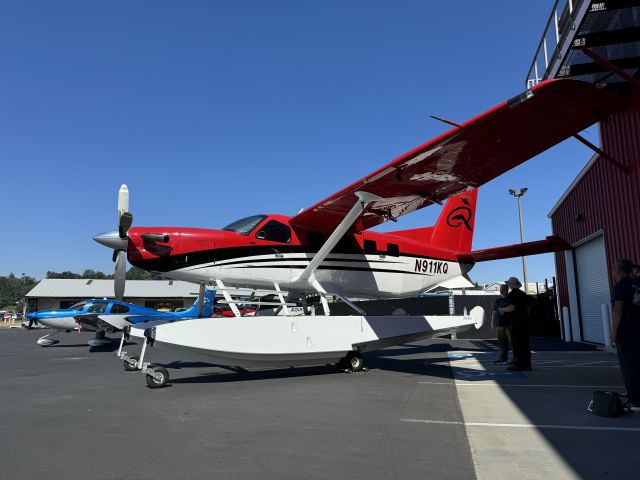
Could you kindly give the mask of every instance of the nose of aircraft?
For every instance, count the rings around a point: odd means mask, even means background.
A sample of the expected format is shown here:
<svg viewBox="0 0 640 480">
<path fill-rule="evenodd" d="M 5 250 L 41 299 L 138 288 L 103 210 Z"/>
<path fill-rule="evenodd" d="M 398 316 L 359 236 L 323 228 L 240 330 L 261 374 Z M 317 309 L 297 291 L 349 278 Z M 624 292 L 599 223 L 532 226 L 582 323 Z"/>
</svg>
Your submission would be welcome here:
<svg viewBox="0 0 640 480">
<path fill-rule="evenodd" d="M 128 238 L 121 238 L 118 231 L 110 231 L 112 232 L 107 232 L 96 235 L 93 238 L 95 241 L 109 248 L 116 250 L 127 250 L 128 242 Z"/>
</svg>

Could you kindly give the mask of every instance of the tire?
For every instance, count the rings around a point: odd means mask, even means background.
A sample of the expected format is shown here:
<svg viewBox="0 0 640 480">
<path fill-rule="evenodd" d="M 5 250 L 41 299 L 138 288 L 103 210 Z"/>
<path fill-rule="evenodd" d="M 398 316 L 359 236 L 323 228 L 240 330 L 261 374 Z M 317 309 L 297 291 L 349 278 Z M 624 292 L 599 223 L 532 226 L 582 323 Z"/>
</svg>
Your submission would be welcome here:
<svg viewBox="0 0 640 480">
<path fill-rule="evenodd" d="M 356 351 L 352 351 L 347 354 L 345 358 L 347 366 L 347 368 L 353 372 L 358 372 L 364 370 L 364 361 L 360 353 Z"/>
<path fill-rule="evenodd" d="M 340 359 L 336 365 L 337 369 L 340 371 L 348 370 L 347 369 L 347 362 L 345 357 L 344 357 Z"/>
<path fill-rule="evenodd" d="M 162 367 L 157 367 L 153 369 L 156 374 L 162 374 L 162 380 L 160 381 L 154 377 L 150 375 L 146 374 L 146 383 L 149 388 L 160 388 L 165 387 L 169 379 L 169 374 L 166 368 Z"/>
<path fill-rule="evenodd" d="M 136 371 L 137 369 L 137 367 L 133 365 L 126 360 L 123 361 L 125 371 Z M 135 359 L 136 363 L 139 359 L 140 358 L 136 355 L 134 355 L 130 356 L 131 359 Z"/>
</svg>

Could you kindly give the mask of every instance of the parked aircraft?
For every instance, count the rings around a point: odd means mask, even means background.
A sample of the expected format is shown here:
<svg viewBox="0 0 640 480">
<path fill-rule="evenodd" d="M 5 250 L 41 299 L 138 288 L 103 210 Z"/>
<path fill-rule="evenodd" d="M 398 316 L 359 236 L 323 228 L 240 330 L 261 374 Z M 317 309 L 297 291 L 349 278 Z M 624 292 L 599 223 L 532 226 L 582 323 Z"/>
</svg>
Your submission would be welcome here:
<svg viewBox="0 0 640 480">
<path fill-rule="evenodd" d="M 66 309 L 46 310 L 29 313 L 25 315 L 28 320 L 27 330 L 36 325 L 54 329 L 55 331 L 40 338 L 37 343 L 44 347 L 59 343 L 57 339 L 50 338 L 60 332 L 83 331 L 96 331 L 96 337 L 88 342 L 90 346 L 99 346 L 111 342 L 105 338 L 105 333 L 112 333 L 121 330 L 124 326 L 154 320 L 172 320 L 189 318 L 208 317 L 212 314 L 215 297 L 215 290 L 205 290 L 203 302 L 196 301 L 189 309 L 178 312 L 163 312 L 150 308 L 112 299 L 91 299 L 79 302 Z"/>
<path fill-rule="evenodd" d="M 427 317 L 400 317 L 373 321 L 348 298 L 384 298 L 413 296 L 445 280 L 467 273 L 476 262 L 567 249 L 570 245 L 554 236 L 541 241 L 476 251 L 472 250 L 477 188 L 621 108 L 621 100 L 616 93 L 576 79 L 545 81 L 399 157 L 388 164 L 292 217 L 270 214 L 255 215 L 235 221 L 220 230 L 170 227 L 131 227 L 133 218 L 124 202 L 119 202 L 118 231 L 95 236 L 94 240 L 113 249 L 116 263 L 116 292 L 123 292 L 125 256 L 136 267 L 162 273 L 165 277 L 218 286 L 237 316 L 241 316 L 228 294 L 229 286 L 270 289 L 278 294 L 285 312 L 289 305 L 284 296 L 303 303 L 308 294 L 319 294 L 325 313 L 319 325 L 307 315 L 288 323 L 288 317 L 276 318 L 204 323 L 198 320 L 130 329 L 131 335 L 146 338 L 142 352 L 149 342 L 170 346 L 241 365 L 250 363 L 297 364 L 303 362 L 339 359 L 355 368 L 361 364 L 360 352 L 412 338 L 424 337 L 477 323 L 477 319 L 448 317 L 429 324 Z M 368 229 L 430 205 L 446 203 L 435 226 L 382 233 Z M 360 316 L 353 322 L 344 317 L 336 324 L 325 296 L 330 294 L 351 305 Z M 146 369 L 151 385 L 166 382 L 167 373 Z M 310 335 L 293 335 L 307 329 Z"/>
</svg>

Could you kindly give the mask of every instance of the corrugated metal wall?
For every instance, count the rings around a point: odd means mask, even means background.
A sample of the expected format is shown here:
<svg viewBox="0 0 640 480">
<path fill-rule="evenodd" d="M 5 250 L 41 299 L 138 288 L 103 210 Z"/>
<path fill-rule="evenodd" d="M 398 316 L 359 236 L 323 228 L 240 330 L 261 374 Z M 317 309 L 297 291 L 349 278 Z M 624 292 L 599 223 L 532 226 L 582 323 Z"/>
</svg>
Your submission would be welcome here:
<svg viewBox="0 0 640 480">
<path fill-rule="evenodd" d="M 554 233 L 574 244 L 600 230 L 604 232 L 608 266 L 618 258 L 630 258 L 636 262 L 640 262 L 640 91 L 630 99 L 630 107 L 628 111 L 610 116 L 600 127 L 602 149 L 630 170 L 627 174 L 610 162 L 603 158 L 599 158 L 554 213 L 551 219 Z M 560 306 L 569 306 L 564 253 L 556 253 L 557 278 Z"/>
</svg>

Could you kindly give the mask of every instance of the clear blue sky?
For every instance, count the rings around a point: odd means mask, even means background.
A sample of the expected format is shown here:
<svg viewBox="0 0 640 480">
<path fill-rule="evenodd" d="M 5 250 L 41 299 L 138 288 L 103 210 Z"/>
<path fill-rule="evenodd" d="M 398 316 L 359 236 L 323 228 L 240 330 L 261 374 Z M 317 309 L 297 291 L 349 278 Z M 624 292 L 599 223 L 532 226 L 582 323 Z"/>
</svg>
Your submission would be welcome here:
<svg viewBox="0 0 640 480">
<path fill-rule="evenodd" d="M 427 1 L 277 1 L 42 1 L 4 0 L 0 5 L 0 154 L 3 198 L 0 274 L 16 273 L 42 277 L 47 270 L 112 270 L 111 252 L 91 240 L 92 235 L 116 228 L 116 194 L 121 183 L 129 185 L 135 225 L 220 227 L 236 218 L 259 212 L 295 214 L 402 153 L 446 130 L 446 126 L 429 118 L 431 114 L 461 122 L 524 90 L 524 80 L 553 1 L 516 0 L 443 2 Z M 529 187 L 523 203 L 526 240 L 542 239 L 551 232 L 547 214 L 590 156 L 591 152 L 572 139 L 480 188 L 474 249 L 519 242 L 516 202 L 507 192 L 508 188 Z M 470 276 L 481 283 L 522 275 L 519 258 L 476 265 Z M 529 257 L 530 282 L 555 275 L 552 255 Z M 432 225 L 439 209 L 429 208 L 407 216 L 389 229 Z M 597 142 L 597 129 L 592 127 L 587 137 Z"/>
</svg>

